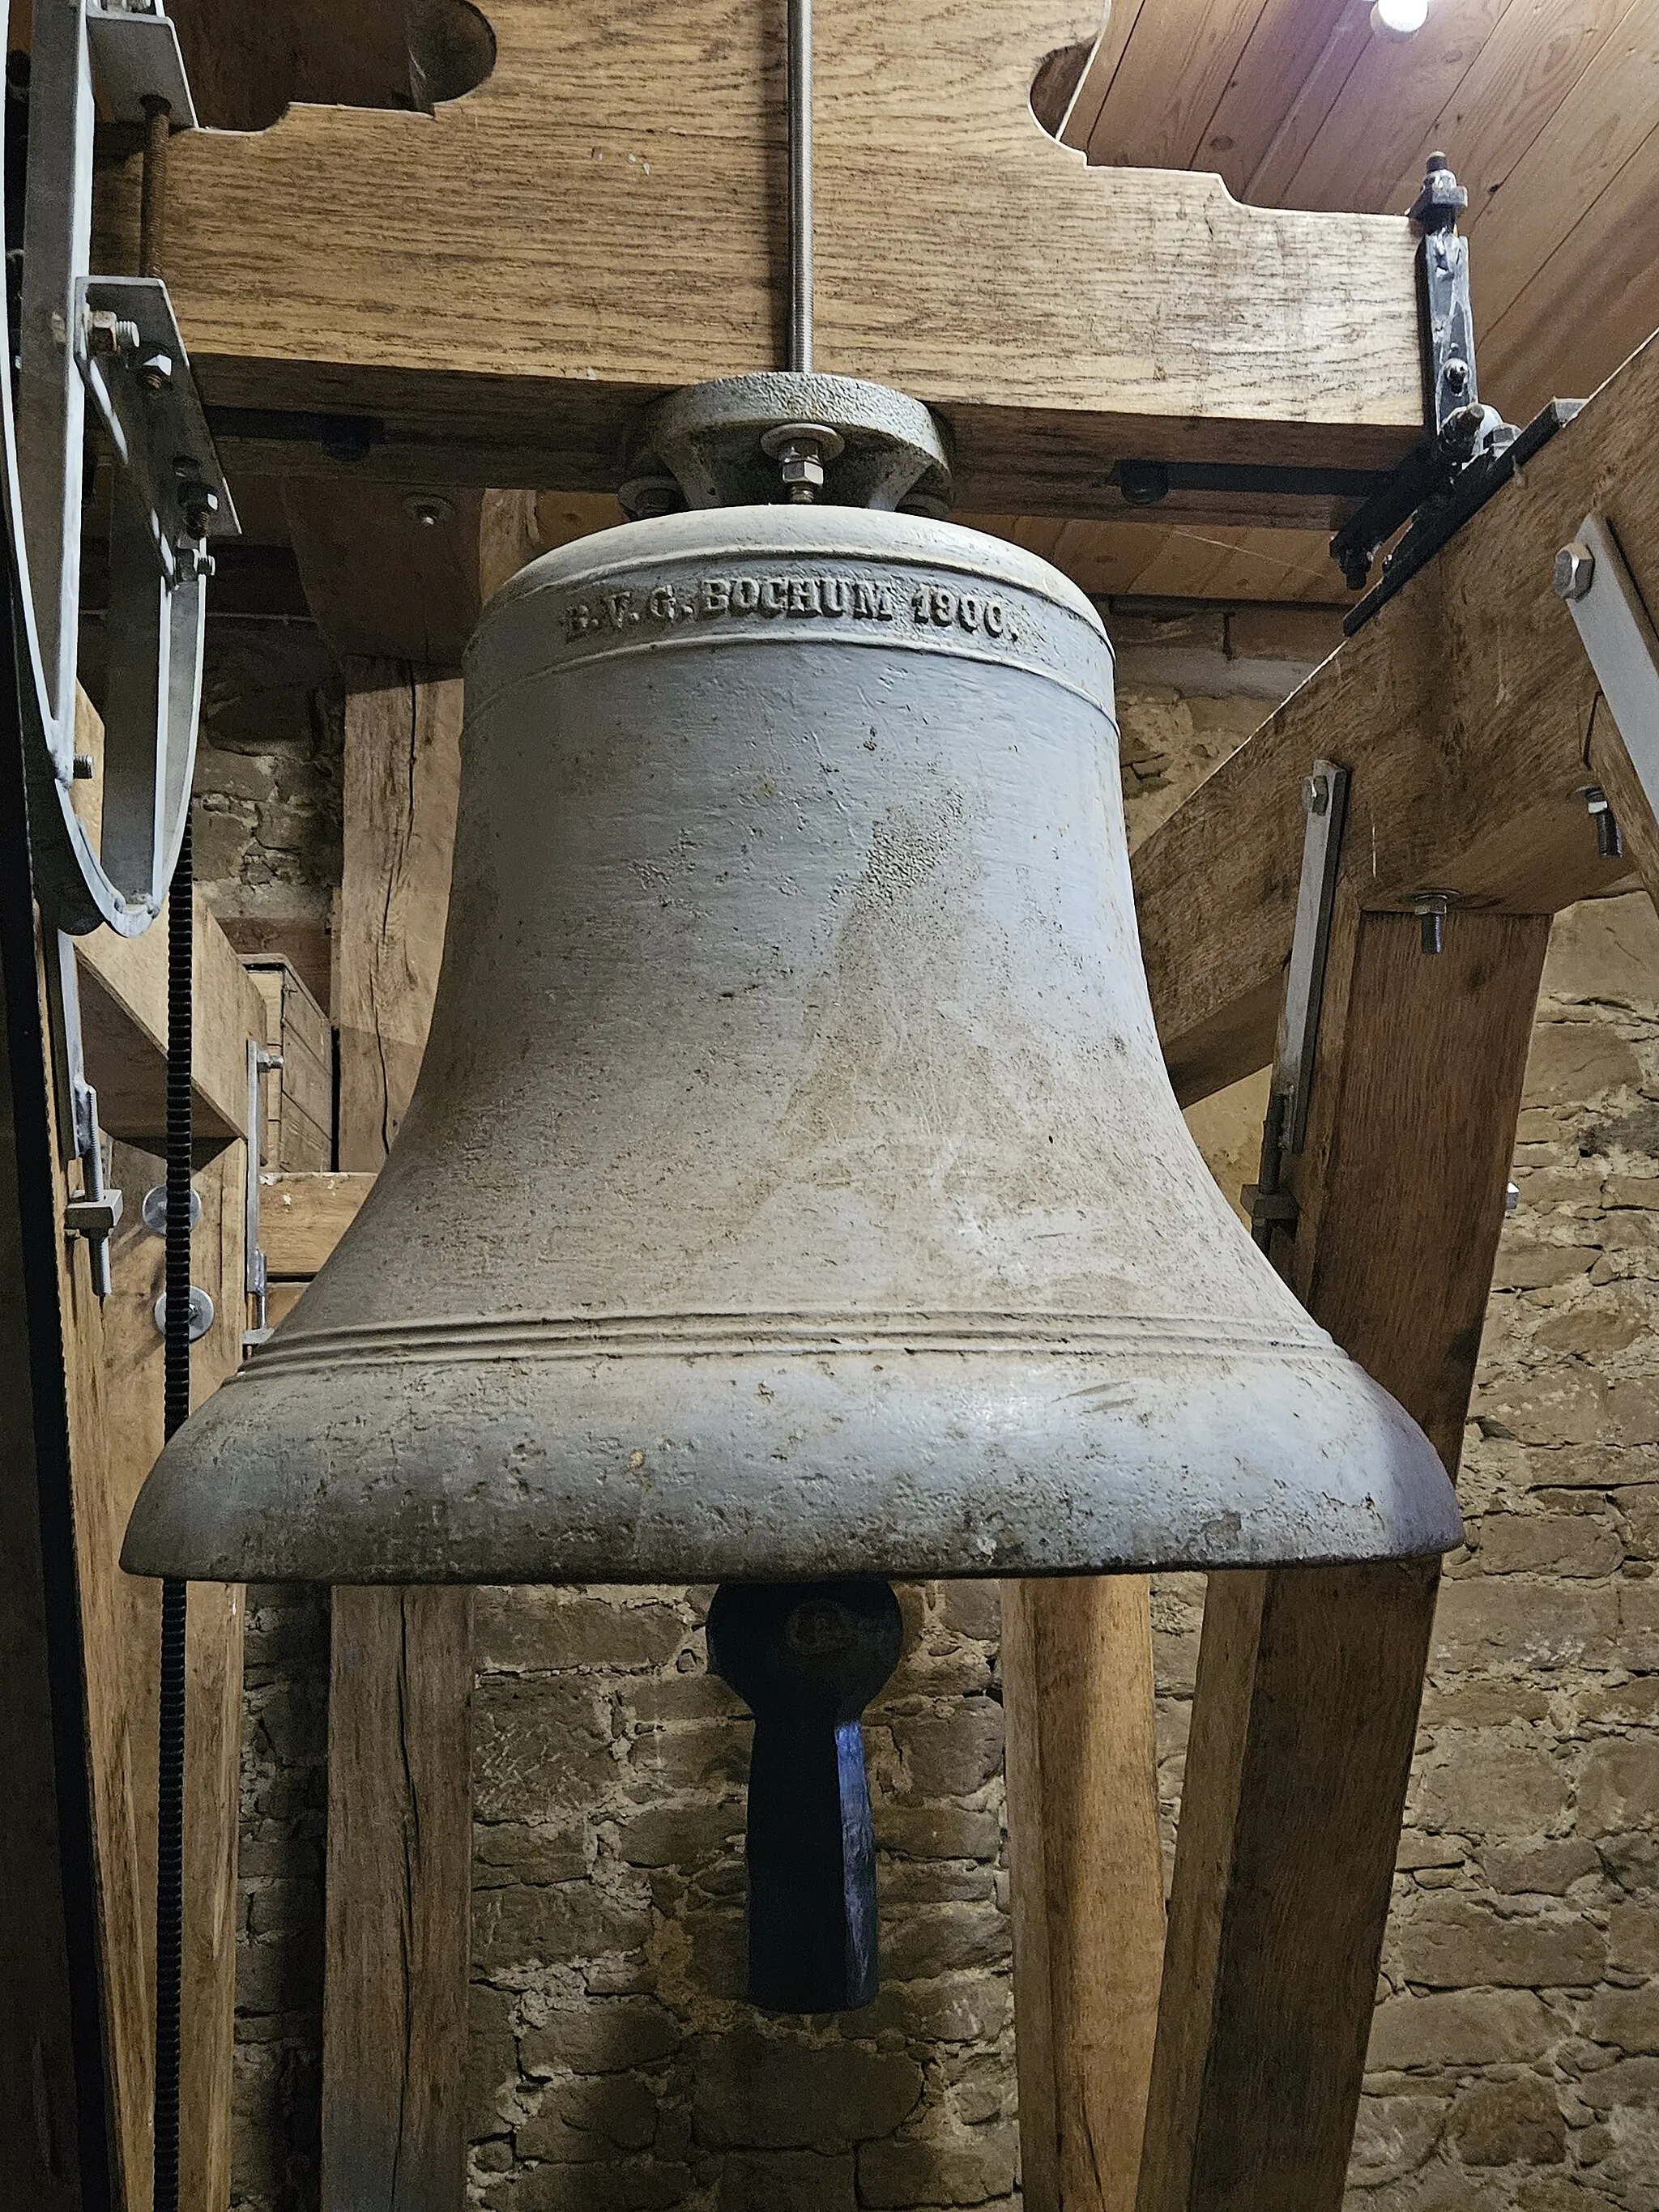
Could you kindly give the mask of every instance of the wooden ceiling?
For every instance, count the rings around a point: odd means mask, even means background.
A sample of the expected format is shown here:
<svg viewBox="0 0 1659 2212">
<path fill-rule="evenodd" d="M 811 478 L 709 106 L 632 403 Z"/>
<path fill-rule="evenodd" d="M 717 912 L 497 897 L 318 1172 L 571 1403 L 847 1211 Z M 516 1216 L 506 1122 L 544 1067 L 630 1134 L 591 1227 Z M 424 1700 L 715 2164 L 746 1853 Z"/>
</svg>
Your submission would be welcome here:
<svg viewBox="0 0 1659 2212">
<path fill-rule="evenodd" d="M 1412 203 L 1428 152 L 1443 149 L 1470 193 L 1468 219 L 1481 396 L 1522 422 L 1552 396 L 1585 396 L 1659 325 L 1659 0 L 1431 0 L 1423 30 L 1395 40 L 1372 31 L 1369 0 L 1110 0 L 1109 17 L 1062 114 L 1042 118 L 1093 164 L 1213 169 L 1241 200 L 1301 209 L 1402 213 Z M 1173 530 L 1132 524 L 1059 524 L 999 519 L 995 526 L 1057 561 L 1092 592 L 1338 601 L 1344 594 L 1323 537 L 1291 531 Z"/>
</svg>

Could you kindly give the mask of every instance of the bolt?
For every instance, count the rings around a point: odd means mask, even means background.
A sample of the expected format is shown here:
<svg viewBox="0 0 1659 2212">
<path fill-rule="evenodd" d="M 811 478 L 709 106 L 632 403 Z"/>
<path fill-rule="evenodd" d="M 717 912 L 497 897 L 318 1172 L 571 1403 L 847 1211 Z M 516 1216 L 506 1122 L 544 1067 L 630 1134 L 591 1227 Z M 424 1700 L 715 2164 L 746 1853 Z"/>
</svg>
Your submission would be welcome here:
<svg viewBox="0 0 1659 2212">
<path fill-rule="evenodd" d="M 436 528 L 453 519 L 454 509 L 452 501 L 440 495 L 426 493 L 414 493 L 406 496 L 402 503 L 405 514 L 422 528 Z"/>
<path fill-rule="evenodd" d="M 1303 793 L 1304 812 L 1311 817 L 1323 817 L 1328 811 L 1330 799 L 1329 778 L 1322 773 L 1310 773 L 1304 780 Z"/>
<path fill-rule="evenodd" d="M 1444 363 L 1442 373 L 1443 380 L 1449 389 L 1457 392 L 1464 391 L 1469 383 L 1469 364 L 1460 359 L 1453 358 Z"/>
<path fill-rule="evenodd" d="M 825 483 L 824 463 L 836 459 L 844 449 L 844 441 L 834 429 L 822 424 L 794 422 L 776 426 L 763 434 L 760 441 L 762 451 L 777 462 L 787 500 L 793 504 L 813 502 Z"/>
<path fill-rule="evenodd" d="M 147 356 L 141 362 L 138 370 L 138 380 L 145 392 L 158 395 L 170 389 L 173 378 L 173 363 L 170 356 L 162 350 Z"/>
<path fill-rule="evenodd" d="M 1578 788 L 1573 794 L 1583 800 L 1595 824 L 1598 856 L 1604 859 L 1619 859 L 1623 857 L 1622 831 L 1604 790 L 1599 785 L 1590 784 Z"/>
<path fill-rule="evenodd" d="M 1594 555 L 1582 541 L 1573 541 L 1558 550 L 1553 564 L 1553 584 L 1556 595 L 1565 602 L 1572 603 L 1581 600 L 1587 595 L 1594 581 L 1595 563 Z"/>
<path fill-rule="evenodd" d="M 179 483 L 178 498 L 186 532 L 191 538 L 200 539 L 204 536 L 211 519 L 219 510 L 220 501 L 216 493 L 199 480 Z"/>
<path fill-rule="evenodd" d="M 72 777 L 77 781 L 91 781 L 96 774 L 96 762 L 90 753 L 76 752 L 72 758 Z"/>
<path fill-rule="evenodd" d="M 618 498 L 626 514 L 634 520 L 658 518 L 684 507 L 684 496 L 676 478 L 667 474 L 643 474 L 628 480 L 619 489 Z"/>
<path fill-rule="evenodd" d="M 1413 894 L 1409 902 L 1413 912 L 1419 919 L 1421 950 L 1425 955 L 1438 955 L 1443 952 L 1444 943 L 1444 921 L 1449 908 L 1459 895 L 1454 891 L 1434 890 Z"/>
<path fill-rule="evenodd" d="M 1517 1210 L 1520 1200 L 1520 1188 L 1512 1181 L 1508 1181 L 1505 1187 L 1505 1215 L 1511 1215 Z"/>
<path fill-rule="evenodd" d="M 137 323 L 118 316 L 111 310 L 88 311 L 85 326 L 88 353 L 94 356 L 123 356 L 138 352 L 142 341 Z"/>
</svg>

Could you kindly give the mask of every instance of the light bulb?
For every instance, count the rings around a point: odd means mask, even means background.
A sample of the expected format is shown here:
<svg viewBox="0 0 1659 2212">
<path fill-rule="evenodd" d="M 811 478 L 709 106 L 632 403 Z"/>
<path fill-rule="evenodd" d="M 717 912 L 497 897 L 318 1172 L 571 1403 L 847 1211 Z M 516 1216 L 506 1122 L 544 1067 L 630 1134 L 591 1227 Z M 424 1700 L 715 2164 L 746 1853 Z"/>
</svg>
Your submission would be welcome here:
<svg viewBox="0 0 1659 2212">
<path fill-rule="evenodd" d="M 1429 0 L 1375 0 L 1370 14 L 1372 27 L 1379 35 L 1395 40 L 1409 37 L 1422 28 L 1427 19 Z"/>
</svg>

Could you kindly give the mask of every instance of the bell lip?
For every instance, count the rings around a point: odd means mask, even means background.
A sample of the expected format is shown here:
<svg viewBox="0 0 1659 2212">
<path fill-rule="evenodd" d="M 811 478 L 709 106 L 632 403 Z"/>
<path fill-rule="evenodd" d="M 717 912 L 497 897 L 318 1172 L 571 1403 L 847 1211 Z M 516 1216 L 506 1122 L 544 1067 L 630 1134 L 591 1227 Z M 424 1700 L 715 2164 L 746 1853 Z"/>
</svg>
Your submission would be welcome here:
<svg viewBox="0 0 1659 2212">
<path fill-rule="evenodd" d="M 428 1370 L 422 1378 L 348 1370 L 321 1391 L 254 1365 L 223 1385 L 167 1446 L 136 1503 L 121 1557 L 128 1572 L 211 1581 L 374 1583 L 666 1583 L 811 1579 L 858 1572 L 908 1581 L 1334 1565 L 1432 1557 L 1463 1541 L 1462 1515 L 1439 1455 L 1397 1403 L 1334 1347 L 1269 1364 L 1182 1359 L 1139 1376 L 1096 1359 L 975 1357 L 924 1352 L 907 1357 L 898 1399 L 865 1355 L 832 1363 L 779 1360 L 633 1361 L 624 1384 L 610 1362 L 553 1376 L 528 1366 Z M 779 1439 L 800 1432 L 811 1440 L 780 1469 Z"/>
<path fill-rule="evenodd" d="M 806 552 L 851 558 L 893 557 L 951 569 L 1040 595 L 1084 622 L 1115 659 L 1100 611 L 1076 584 L 1042 556 L 967 525 L 890 511 L 820 504 L 797 506 L 779 504 L 689 510 L 618 525 L 581 537 L 539 556 L 502 583 L 485 603 L 463 663 L 469 670 L 479 638 L 489 617 L 539 592 L 699 552 L 794 555 Z"/>
</svg>

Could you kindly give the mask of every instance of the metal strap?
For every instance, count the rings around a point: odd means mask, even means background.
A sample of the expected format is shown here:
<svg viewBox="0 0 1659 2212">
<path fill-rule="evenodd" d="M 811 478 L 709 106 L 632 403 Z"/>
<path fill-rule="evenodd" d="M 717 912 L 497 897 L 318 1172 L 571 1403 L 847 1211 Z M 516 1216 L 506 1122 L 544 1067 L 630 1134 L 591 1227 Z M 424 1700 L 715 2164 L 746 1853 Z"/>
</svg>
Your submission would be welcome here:
<svg viewBox="0 0 1659 2212">
<path fill-rule="evenodd" d="M 1264 1131 L 1259 1179 L 1240 1194 L 1250 1212 L 1253 1237 L 1264 1250 L 1269 1249 L 1273 1228 L 1292 1226 L 1297 1217 L 1295 1200 L 1279 1187 L 1284 1159 L 1302 1151 L 1305 1138 L 1350 780 L 1345 766 L 1316 759 L 1304 782 L 1304 842 L 1291 946 Z"/>
</svg>

